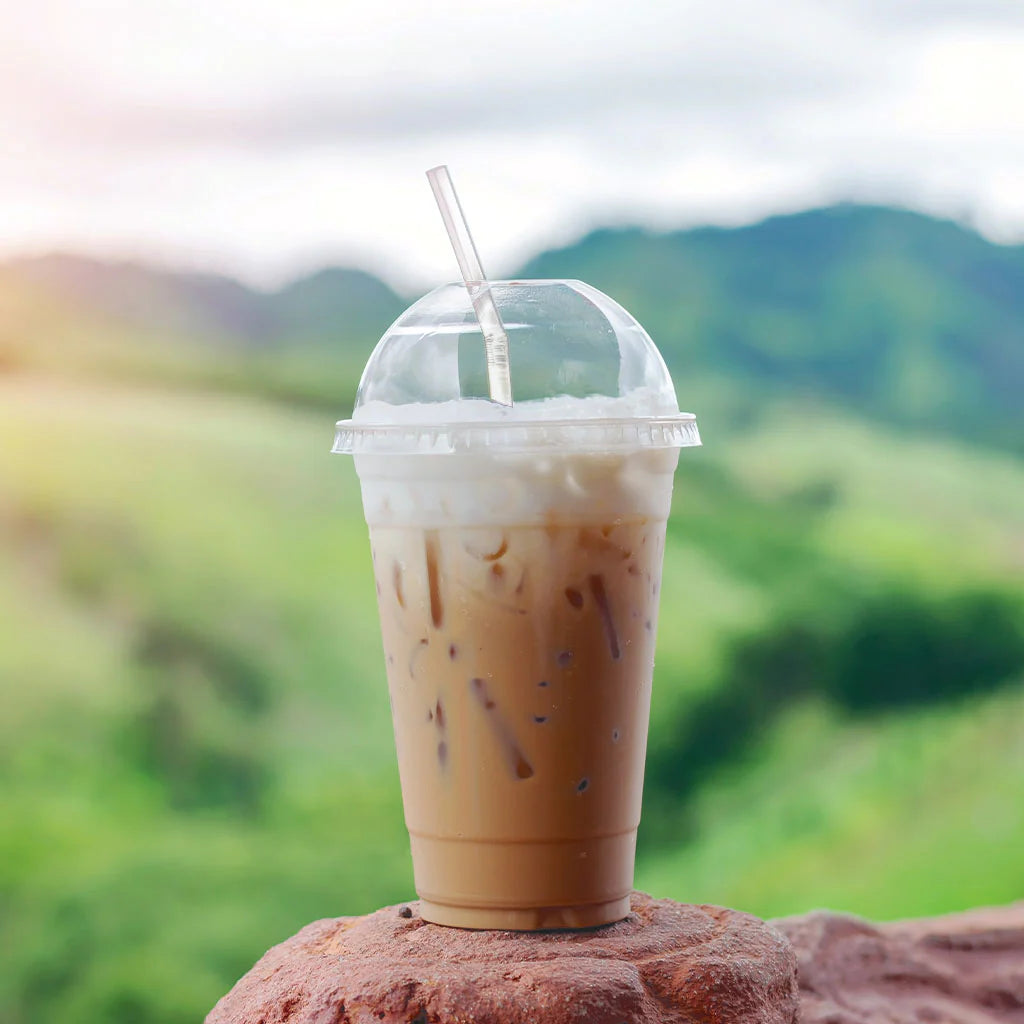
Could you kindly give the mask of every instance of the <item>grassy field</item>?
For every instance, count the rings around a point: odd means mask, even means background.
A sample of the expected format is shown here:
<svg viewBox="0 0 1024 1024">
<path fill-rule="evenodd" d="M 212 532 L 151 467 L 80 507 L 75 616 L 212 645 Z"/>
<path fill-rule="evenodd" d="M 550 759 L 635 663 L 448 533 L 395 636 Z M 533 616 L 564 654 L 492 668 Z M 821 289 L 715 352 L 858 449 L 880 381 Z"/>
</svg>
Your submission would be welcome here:
<svg viewBox="0 0 1024 1024">
<path fill-rule="evenodd" d="M 354 473 L 347 460 L 329 457 L 332 417 L 268 400 L 138 383 L 62 380 L 33 372 L 0 378 L 0 956 L 0 1019 L 5 1022 L 194 1022 L 264 949 L 315 917 L 359 912 L 412 895 L 367 545 Z M 1024 896 L 1024 688 L 1015 643 L 1024 552 L 1024 469 L 1010 457 L 931 439 L 903 438 L 815 405 L 771 407 L 746 427 L 717 430 L 714 410 L 704 428 L 708 448 L 682 458 L 669 534 L 655 688 L 647 811 L 637 882 L 659 895 L 726 903 L 769 916 L 825 905 L 886 919 Z M 994 641 L 979 628 L 978 648 L 995 652 L 944 690 L 906 695 L 898 678 L 883 681 L 868 704 L 852 699 L 836 652 L 861 652 L 871 613 L 910 606 L 942 635 L 945 600 L 985 594 L 1010 624 Z M 829 655 L 821 685 L 745 691 L 744 659 L 800 625 Z M 741 742 L 688 761 L 685 738 L 696 707 L 728 732 L 732 714 L 745 723 Z"/>
<path fill-rule="evenodd" d="M 702 789 L 692 808 L 696 840 L 681 848 L 641 859 L 637 886 L 679 899 L 739 906 L 770 918 L 824 906 L 878 919 L 928 915 L 1020 899 L 1024 888 L 1024 686 L 1003 693 L 951 707 L 893 715 L 868 722 L 846 722 L 815 701 L 790 710 L 749 760 L 726 770 Z"/>
</svg>

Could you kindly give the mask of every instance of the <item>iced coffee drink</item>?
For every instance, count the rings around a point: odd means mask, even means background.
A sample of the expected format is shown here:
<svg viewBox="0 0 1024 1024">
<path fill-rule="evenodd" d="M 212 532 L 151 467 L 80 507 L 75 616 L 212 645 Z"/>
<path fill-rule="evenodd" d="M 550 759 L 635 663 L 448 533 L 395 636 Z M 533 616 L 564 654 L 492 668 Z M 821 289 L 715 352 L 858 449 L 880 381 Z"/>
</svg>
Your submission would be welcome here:
<svg viewBox="0 0 1024 1024">
<path fill-rule="evenodd" d="M 365 398 L 352 423 L 342 425 L 341 448 L 355 453 L 369 528 L 404 805 L 422 914 L 428 921 L 465 927 L 528 929 L 590 927 L 628 915 L 642 788 L 666 522 L 680 446 L 696 442 L 696 427 L 647 379 L 625 394 L 541 397 L 500 412 L 478 398 L 396 403 Z"/>
</svg>

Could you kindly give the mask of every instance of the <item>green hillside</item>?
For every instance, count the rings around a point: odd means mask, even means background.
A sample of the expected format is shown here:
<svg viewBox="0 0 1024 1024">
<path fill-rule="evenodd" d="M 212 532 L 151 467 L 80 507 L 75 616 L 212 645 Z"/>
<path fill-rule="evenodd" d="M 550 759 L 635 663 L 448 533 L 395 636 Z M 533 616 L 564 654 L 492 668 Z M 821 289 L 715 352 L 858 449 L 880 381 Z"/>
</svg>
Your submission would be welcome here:
<svg viewBox="0 0 1024 1024">
<path fill-rule="evenodd" d="M 362 911 L 412 894 L 366 545 L 352 467 L 328 456 L 330 418 L 258 400 L 23 376 L 0 383 L 0 608 L 3 612 L 0 831 L 0 1002 L 12 1024 L 49 1019 L 108 1022 L 195 1020 L 263 949 L 315 916 Z M 1024 470 L 1004 457 L 896 438 L 819 410 L 781 411 L 760 429 L 686 458 L 680 472 L 666 561 L 641 880 L 657 892 L 695 900 L 721 899 L 761 913 L 796 912 L 821 903 L 888 917 L 1011 899 L 1024 891 L 1019 848 L 1023 834 L 1022 688 L 1007 675 L 959 679 L 960 693 L 895 708 L 854 710 L 823 693 L 778 696 L 779 707 L 722 759 L 703 760 L 698 784 L 681 787 L 664 765 L 689 758 L 677 738 L 694 706 L 734 685 L 742 645 L 778 636 L 798 613 L 809 627 L 839 634 L 867 600 L 895 589 L 927 608 L 951 593 L 987 594 L 1006 613 L 1019 567 Z M 969 497 L 931 504 L 968 473 L 973 481 Z M 1016 618 L 1010 655 L 1018 656 L 1023 633 Z"/>
<path fill-rule="evenodd" d="M 227 278 L 181 274 L 129 264 L 107 264 L 79 257 L 54 256 L 0 265 L 0 373 L 45 372 L 51 376 L 173 384 L 187 389 L 254 394 L 341 414 L 354 396 L 354 385 L 377 338 L 407 305 L 388 286 L 361 270 L 329 269 L 303 279 L 275 293 L 259 293 Z"/>
<path fill-rule="evenodd" d="M 577 277 L 607 292 L 637 316 L 659 344 L 676 378 L 684 405 L 706 405 L 709 379 L 727 399 L 722 414 L 749 419 L 765 397 L 826 396 L 851 411 L 899 427 L 1024 449 L 1024 246 L 999 246 L 954 223 L 893 209 L 846 205 L 772 218 L 744 228 L 706 228 L 658 234 L 635 228 L 596 231 L 569 247 L 539 255 L 518 271 L 517 277 Z M 0 365 L 77 369 L 257 392 L 342 413 L 352 394 L 346 383 L 359 372 L 376 338 L 407 304 L 384 283 L 356 269 L 328 269 L 296 281 L 276 292 L 258 292 L 227 279 L 61 255 L 0 265 Z"/>
<path fill-rule="evenodd" d="M 377 282 L 353 272 L 325 272 L 269 296 L 222 279 L 57 259 L 0 268 L 0 1020 L 5 1024 L 192 1024 L 267 947 L 316 917 L 365 911 L 412 895 L 368 549 L 353 466 L 327 452 L 367 351 L 402 302 Z M 682 453 L 667 543 L 637 883 L 662 896 L 725 903 L 770 916 L 824 905 L 881 918 L 948 911 L 1024 897 L 1024 465 L 1019 456 L 1019 344 L 1016 277 L 1020 256 L 951 226 L 891 211 L 838 210 L 787 218 L 734 232 L 600 233 L 536 266 L 594 282 L 637 312 L 673 359 L 681 399 L 699 414 L 706 447 Z M 966 382 L 962 402 L 942 387 L 910 403 L 898 368 L 914 364 Z M 941 282 L 941 303 L 921 303 L 885 256 Z M 945 345 L 936 309 L 974 334 Z M 1005 268 L 972 279 L 970 267 L 991 257 Z M 704 285 L 680 268 L 699 249 Z M 865 348 L 880 376 L 854 373 Z M 854 316 L 878 316 L 876 337 Z M 853 320 L 834 316 L 840 294 Z"/>
<path fill-rule="evenodd" d="M 719 373 L 751 398 L 801 392 L 832 396 L 850 409 L 878 416 L 895 425 L 993 441 L 1022 450 L 1024 436 L 1024 247 L 997 246 L 961 226 L 908 212 L 849 205 L 777 217 L 740 229 L 709 228 L 660 234 L 635 229 L 601 230 L 564 249 L 539 255 L 522 270 L 522 276 L 581 278 L 616 298 L 642 321 L 661 347 L 685 394 L 690 374 Z"/>
</svg>

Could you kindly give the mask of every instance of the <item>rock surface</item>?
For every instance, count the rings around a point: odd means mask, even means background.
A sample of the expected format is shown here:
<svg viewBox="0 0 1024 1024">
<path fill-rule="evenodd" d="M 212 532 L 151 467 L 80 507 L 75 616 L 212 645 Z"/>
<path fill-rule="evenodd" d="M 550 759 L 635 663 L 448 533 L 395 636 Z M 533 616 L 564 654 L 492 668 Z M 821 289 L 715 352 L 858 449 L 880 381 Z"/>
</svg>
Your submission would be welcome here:
<svg viewBox="0 0 1024 1024">
<path fill-rule="evenodd" d="M 1007 1024 L 1024 1024 L 1024 902 L 1007 907 L 877 926 L 852 917 L 821 912 L 773 922 L 788 937 L 798 952 L 802 1024 Z"/>
<path fill-rule="evenodd" d="M 206 1024 L 572 1024 L 790 1024 L 798 1019 L 794 952 L 780 934 L 755 917 L 727 909 L 683 905 L 634 892 L 631 917 L 617 924 L 587 932 L 565 933 L 470 932 L 428 924 L 419 917 L 416 903 L 386 908 L 368 916 L 318 921 L 267 953 L 210 1012 Z"/>
<path fill-rule="evenodd" d="M 876 925 L 852 917 L 822 912 L 772 922 L 776 931 L 751 916 L 719 908 L 685 906 L 635 893 L 632 916 L 618 925 L 583 933 L 468 932 L 429 925 L 419 918 L 415 903 L 385 909 L 366 917 L 318 921 L 271 951 L 214 1007 L 206 1024 L 524 1024 L 529 1020 L 549 1024 L 715 1024 L 799 1021 L 808 1024 L 1024 1024 L 1024 903 L 938 918 Z M 792 949 L 799 958 L 799 1018 Z"/>
</svg>

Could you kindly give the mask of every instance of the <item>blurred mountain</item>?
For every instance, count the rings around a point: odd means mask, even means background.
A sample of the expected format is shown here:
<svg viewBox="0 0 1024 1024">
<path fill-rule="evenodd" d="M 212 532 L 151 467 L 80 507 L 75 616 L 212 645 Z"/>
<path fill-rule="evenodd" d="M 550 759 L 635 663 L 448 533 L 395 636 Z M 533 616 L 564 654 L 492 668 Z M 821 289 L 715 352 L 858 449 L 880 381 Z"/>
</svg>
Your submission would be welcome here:
<svg viewBox="0 0 1024 1024">
<path fill-rule="evenodd" d="M 612 295 L 649 329 L 674 373 L 683 407 L 702 402 L 716 377 L 733 416 L 756 413 L 762 401 L 809 394 L 905 428 L 962 436 L 1020 449 L 1024 441 L 1024 248 L 996 245 L 958 224 L 900 210 L 843 205 L 768 219 L 753 226 L 656 233 L 635 228 L 595 231 L 571 246 L 538 255 L 517 276 L 581 278 Z M 293 400 L 338 408 L 374 343 L 407 302 L 376 277 L 355 269 L 327 268 L 274 292 L 259 292 L 228 278 L 66 256 L 48 256 L 0 265 L 0 366 L 83 369 L 146 375 L 148 358 L 153 376 L 265 391 Z"/>
<path fill-rule="evenodd" d="M 182 273 L 131 263 L 110 263 L 84 257 L 57 254 L 13 261 L 0 268 L 0 278 L 11 278 L 62 304 L 82 308 L 131 327 L 151 330 L 156 327 L 186 336 L 267 344 L 285 339 L 364 343 L 367 338 L 376 338 L 407 304 L 379 279 L 358 269 L 326 268 L 272 293 L 254 290 L 228 277 L 210 274 Z"/>
<path fill-rule="evenodd" d="M 258 394 L 343 415 L 350 406 L 361 369 L 377 338 L 407 303 L 382 281 L 360 270 L 327 268 L 274 292 L 261 292 L 224 276 L 182 273 L 129 263 L 110 263 L 79 256 L 51 255 L 0 264 L 0 372 L 32 372 L 74 378 L 137 380 L 189 388 Z"/>
<path fill-rule="evenodd" d="M 595 231 L 572 246 L 540 255 L 521 270 L 521 277 L 577 277 L 612 295 L 646 326 L 673 369 L 682 403 L 692 402 L 686 384 L 689 376 L 713 372 L 744 388 L 751 404 L 760 397 L 809 391 L 895 424 L 987 439 L 1020 447 L 1024 433 L 1024 248 L 996 245 L 958 224 L 900 210 L 843 205 L 769 219 L 742 229 L 707 228 L 659 234 L 633 228 Z"/>
<path fill-rule="evenodd" d="M 2 274 L 36 291 L 38 295 L 68 306 L 85 309 L 101 317 L 148 329 L 156 325 L 185 335 L 206 337 L 243 336 L 258 338 L 265 335 L 269 326 L 266 305 L 259 294 L 230 278 L 216 275 L 180 273 L 127 262 L 110 263 L 81 256 L 55 254 L 13 261 L 2 269 Z"/>
<path fill-rule="evenodd" d="M 295 339 L 318 340 L 333 343 L 339 339 L 354 338 L 365 354 L 408 304 L 387 285 L 373 275 L 354 269 L 327 268 L 292 283 L 267 299 L 281 334 Z"/>
</svg>

